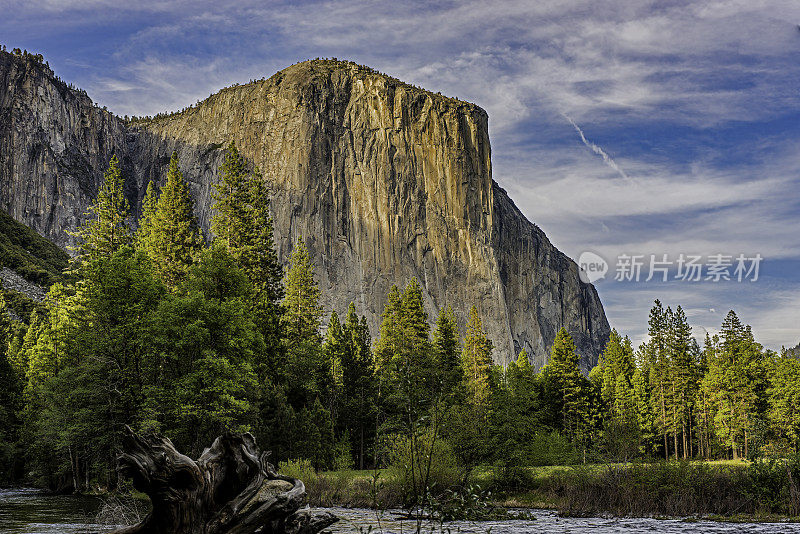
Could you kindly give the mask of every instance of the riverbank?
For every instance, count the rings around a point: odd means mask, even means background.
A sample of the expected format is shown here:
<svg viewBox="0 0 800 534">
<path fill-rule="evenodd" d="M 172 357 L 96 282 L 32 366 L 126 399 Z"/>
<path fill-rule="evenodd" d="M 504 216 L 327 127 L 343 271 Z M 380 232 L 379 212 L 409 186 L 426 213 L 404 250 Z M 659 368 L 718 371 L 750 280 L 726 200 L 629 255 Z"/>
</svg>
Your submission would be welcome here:
<svg viewBox="0 0 800 534">
<path fill-rule="evenodd" d="M 478 469 L 469 481 L 488 493 L 487 497 L 496 505 L 509 508 L 535 508 L 555 510 L 562 516 L 579 517 L 593 516 L 698 518 L 731 521 L 800 521 L 800 478 L 797 467 L 781 460 L 755 462 L 665 462 L 646 464 L 606 464 L 517 468 L 503 471 L 492 468 Z M 405 494 L 401 478 L 391 470 L 315 472 L 301 466 L 289 465 L 290 475 L 305 480 L 310 505 L 321 507 L 349 507 L 384 509 L 397 508 L 403 505 Z"/>
<path fill-rule="evenodd" d="M 800 534 L 800 525 L 791 523 L 777 524 L 750 523 L 732 526 L 709 520 L 694 521 L 639 518 L 622 519 L 605 517 L 565 518 L 552 511 L 535 510 L 535 518 L 520 520 L 500 520 L 485 522 L 458 521 L 441 525 L 436 523 L 426 524 L 422 531 L 436 533 L 459 532 L 463 534 L 484 534 L 489 531 L 495 534 L 527 534 L 534 531 L 543 534 L 561 534 L 566 531 L 575 534 L 636 534 L 642 532 L 657 532 L 665 534 L 705 534 L 712 532 L 759 534 Z M 77 496 L 55 496 L 31 489 L 19 488 L 14 490 L 0 490 L 0 531 L 4 534 L 73 534 L 100 533 L 115 529 L 116 525 L 98 523 L 92 513 L 97 504 L 93 499 Z M 385 533 L 414 532 L 414 522 L 398 520 L 392 511 L 345 508 L 335 508 L 330 510 L 341 519 L 328 530 L 336 534 L 363 532 Z"/>
</svg>

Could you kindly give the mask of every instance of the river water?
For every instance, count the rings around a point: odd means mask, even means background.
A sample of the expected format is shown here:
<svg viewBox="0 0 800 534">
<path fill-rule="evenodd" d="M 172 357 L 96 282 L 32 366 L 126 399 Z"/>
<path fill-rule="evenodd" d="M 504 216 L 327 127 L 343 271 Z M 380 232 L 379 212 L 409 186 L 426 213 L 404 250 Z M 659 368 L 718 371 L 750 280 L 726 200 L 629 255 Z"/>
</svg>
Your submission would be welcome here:
<svg viewBox="0 0 800 534">
<path fill-rule="evenodd" d="M 456 522 L 443 525 L 423 525 L 422 532 L 427 533 L 523 534 L 528 533 L 559 534 L 563 533 L 622 534 L 645 533 L 663 534 L 800 533 L 800 524 L 786 523 L 739 524 L 708 521 L 693 521 L 642 519 L 562 518 L 550 511 L 534 510 L 535 520 L 494 521 L 478 523 Z M 0 489 L 0 534 L 48 534 L 52 533 L 81 534 L 108 532 L 113 526 L 95 524 L 95 516 L 101 501 L 90 497 L 57 496 L 47 495 L 32 489 Z M 346 533 L 372 532 L 377 533 L 414 533 L 416 528 L 415 522 L 395 520 L 391 512 L 378 513 L 373 510 L 333 508 L 332 512 L 342 519 L 330 528 L 331 532 Z"/>
</svg>

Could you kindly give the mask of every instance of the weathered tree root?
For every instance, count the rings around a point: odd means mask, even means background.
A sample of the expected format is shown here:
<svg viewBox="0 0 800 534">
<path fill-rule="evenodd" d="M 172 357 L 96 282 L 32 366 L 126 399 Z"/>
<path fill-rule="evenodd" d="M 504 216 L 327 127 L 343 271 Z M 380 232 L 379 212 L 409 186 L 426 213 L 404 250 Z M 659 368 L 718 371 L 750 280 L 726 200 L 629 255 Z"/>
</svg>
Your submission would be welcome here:
<svg viewBox="0 0 800 534">
<path fill-rule="evenodd" d="M 178 452 L 168 438 L 155 435 L 140 436 L 127 427 L 123 442 L 124 453 L 119 457 L 120 474 L 132 478 L 134 487 L 148 495 L 152 503 L 152 510 L 141 523 L 118 530 L 113 534 L 316 534 L 339 519 L 329 513 L 314 513 L 307 507 L 301 508 L 305 494 L 305 487 L 302 481 L 277 474 L 267 460 L 268 452 L 259 454 L 253 436 L 249 434 L 219 436 L 197 461 Z"/>
</svg>

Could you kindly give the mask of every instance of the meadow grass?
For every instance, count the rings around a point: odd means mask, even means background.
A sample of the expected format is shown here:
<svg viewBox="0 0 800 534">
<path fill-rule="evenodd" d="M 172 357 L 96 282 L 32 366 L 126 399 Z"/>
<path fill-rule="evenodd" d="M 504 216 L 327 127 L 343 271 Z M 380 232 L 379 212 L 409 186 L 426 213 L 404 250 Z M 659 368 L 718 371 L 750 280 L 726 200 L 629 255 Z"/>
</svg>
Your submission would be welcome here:
<svg viewBox="0 0 800 534">
<path fill-rule="evenodd" d="M 511 483 L 504 479 L 508 472 L 492 466 L 483 466 L 473 471 L 469 482 L 491 491 L 491 500 L 498 505 L 508 507 L 554 508 L 564 515 L 583 516 L 609 514 L 617 516 L 684 517 L 710 517 L 734 520 L 773 520 L 800 516 L 800 488 L 793 477 L 793 466 L 781 461 L 757 462 L 722 460 L 709 462 L 697 461 L 669 461 L 650 463 L 619 463 L 522 467 L 515 474 Z M 402 508 L 406 494 L 400 476 L 391 469 L 368 471 L 348 470 L 316 472 L 309 466 L 291 462 L 281 465 L 282 472 L 305 480 L 311 505 L 380 508 Z"/>
</svg>

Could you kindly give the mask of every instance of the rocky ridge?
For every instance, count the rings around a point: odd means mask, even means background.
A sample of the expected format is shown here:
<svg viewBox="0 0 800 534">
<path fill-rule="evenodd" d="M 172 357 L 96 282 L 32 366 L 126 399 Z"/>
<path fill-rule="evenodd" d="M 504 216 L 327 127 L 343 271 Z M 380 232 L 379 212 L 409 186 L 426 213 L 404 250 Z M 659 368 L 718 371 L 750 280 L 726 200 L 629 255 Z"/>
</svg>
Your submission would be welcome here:
<svg viewBox="0 0 800 534">
<path fill-rule="evenodd" d="M 595 288 L 580 281 L 577 264 L 556 249 L 538 227 L 526 220 L 502 188 L 492 180 L 487 113 L 478 106 L 419 89 L 354 63 L 322 60 L 299 63 L 263 80 L 224 89 L 185 111 L 148 120 L 125 121 L 94 105 L 85 93 L 66 86 L 37 58 L 0 53 L 0 208 L 62 246 L 70 244 L 69 230 L 75 229 L 93 198 L 112 153 L 120 157 L 126 178 L 126 194 L 137 212 L 148 181 L 162 180 L 171 151 L 176 149 L 193 193 L 200 222 L 207 233 L 212 206 L 211 191 L 224 146 L 233 140 L 247 159 L 259 167 L 270 185 L 278 257 L 287 259 L 293 242 L 303 238 L 311 253 L 326 309 L 343 311 L 351 300 L 368 318 L 375 335 L 390 285 L 403 285 L 416 276 L 424 286 L 425 306 L 432 320 L 443 306 L 452 305 L 463 327 L 469 307 L 475 303 L 495 344 L 495 360 L 505 364 L 524 348 L 537 366 L 544 363 L 557 330 L 564 325 L 575 339 L 585 369 L 595 363 L 610 330 Z"/>
</svg>

